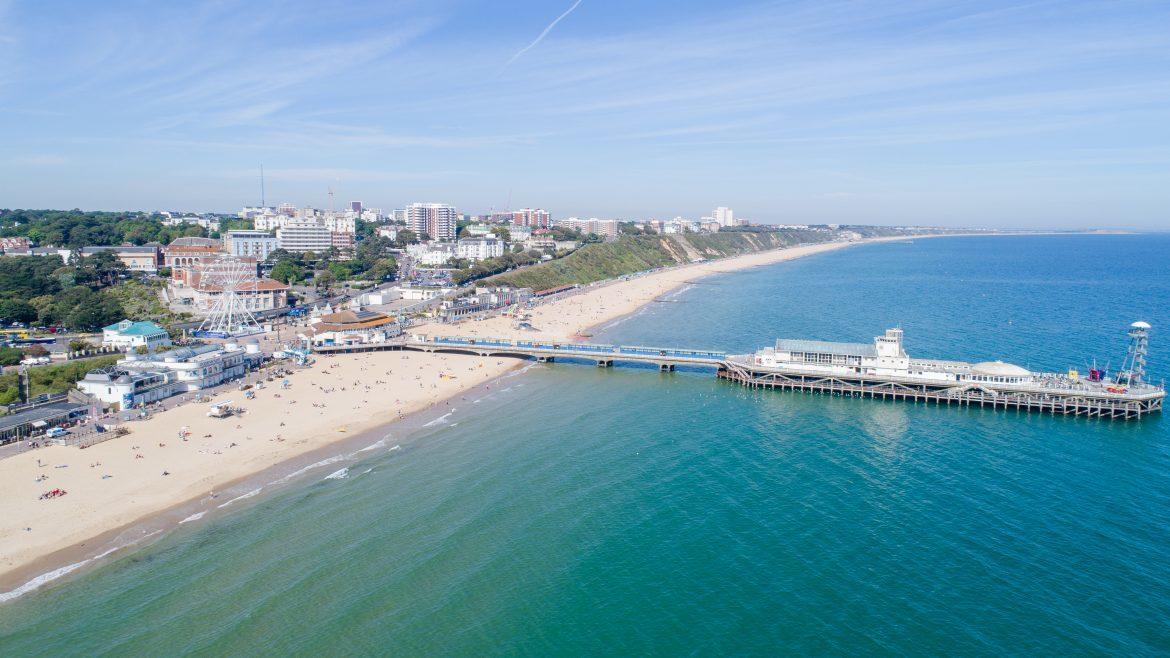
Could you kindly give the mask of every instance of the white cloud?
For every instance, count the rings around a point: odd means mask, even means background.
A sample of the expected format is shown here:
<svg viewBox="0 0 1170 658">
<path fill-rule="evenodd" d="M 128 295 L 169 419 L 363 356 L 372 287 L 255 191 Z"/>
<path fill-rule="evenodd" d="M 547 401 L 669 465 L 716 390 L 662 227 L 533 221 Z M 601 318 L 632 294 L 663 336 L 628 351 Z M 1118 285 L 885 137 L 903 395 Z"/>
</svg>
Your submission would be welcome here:
<svg viewBox="0 0 1170 658">
<path fill-rule="evenodd" d="M 504 65 L 501 70 L 505 69 L 508 67 L 523 55 L 542 42 L 555 26 L 574 11 L 581 4 L 582 0 L 574 0 L 571 6 L 547 25 L 541 33 L 531 42 L 526 46 L 515 53 Z"/>
</svg>

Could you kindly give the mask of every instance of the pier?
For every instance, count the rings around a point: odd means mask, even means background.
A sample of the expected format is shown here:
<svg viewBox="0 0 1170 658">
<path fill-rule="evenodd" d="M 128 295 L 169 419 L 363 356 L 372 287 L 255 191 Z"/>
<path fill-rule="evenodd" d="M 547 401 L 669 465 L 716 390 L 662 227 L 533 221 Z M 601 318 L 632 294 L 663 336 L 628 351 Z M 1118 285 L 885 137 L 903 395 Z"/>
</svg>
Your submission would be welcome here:
<svg viewBox="0 0 1170 658">
<path fill-rule="evenodd" d="M 1165 392 L 1161 388 L 1149 387 L 1134 392 L 1112 393 L 1102 388 L 1088 386 L 1078 387 L 1035 384 L 1020 384 L 928 383 L 904 380 L 894 377 L 840 376 L 783 373 L 772 369 L 753 367 L 750 358 L 728 359 L 717 371 L 717 377 L 756 389 L 772 389 L 824 393 L 837 396 L 893 400 L 996 409 L 1012 409 L 1056 415 L 1069 415 L 1122 420 L 1135 420 L 1161 410 Z"/>
<path fill-rule="evenodd" d="M 676 366 L 713 367 L 718 378 L 750 388 L 812 392 L 848 397 L 920 402 L 929 404 L 998 409 L 1132 421 L 1161 411 L 1166 391 L 1161 387 L 1145 384 L 1118 388 L 1107 383 L 1073 379 L 1048 373 L 1030 373 L 1028 377 L 977 377 L 973 380 L 925 381 L 920 378 L 858 372 L 816 372 L 813 365 L 803 372 L 796 366 L 765 365 L 758 355 L 730 355 L 721 351 L 667 347 L 653 347 L 497 338 L 416 335 L 390 343 L 317 348 L 318 353 L 336 353 L 391 349 L 527 358 L 548 364 L 560 359 L 592 362 L 602 368 L 624 362 L 656 365 L 663 372 L 675 371 Z M 945 364 L 951 368 L 970 365 L 957 362 L 915 362 L 916 366 Z"/>
<path fill-rule="evenodd" d="M 636 346 L 628 346 L 567 342 L 513 340 L 498 338 L 481 338 L 434 336 L 414 336 L 402 344 L 402 348 L 430 352 L 442 351 L 475 354 L 481 356 L 506 356 L 532 358 L 540 362 L 554 362 L 558 357 L 592 361 L 600 367 L 610 367 L 617 362 L 640 363 L 650 363 L 656 365 L 663 371 L 673 371 L 677 365 L 704 366 L 718 368 L 725 362 L 727 355 L 718 351 Z"/>
</svg>

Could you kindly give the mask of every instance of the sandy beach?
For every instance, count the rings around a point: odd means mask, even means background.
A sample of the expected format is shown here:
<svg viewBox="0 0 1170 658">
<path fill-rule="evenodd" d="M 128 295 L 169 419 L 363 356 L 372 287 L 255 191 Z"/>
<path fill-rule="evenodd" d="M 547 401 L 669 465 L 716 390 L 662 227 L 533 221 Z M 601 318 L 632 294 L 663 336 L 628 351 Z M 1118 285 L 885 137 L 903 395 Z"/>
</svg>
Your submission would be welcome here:
<svg viewBox="0 0 1170 658">
<path fill-rule="evenodd" d="M 499 358 L 393 351 L 323 357 L 313 367 L 290 376 L 287 390 L 271 382 L 250 401 L 237 391 L 222 393 L 206 403 L 190 403 L 128 425 L 130 434 L 86 448 L 50 446 L 0 460 L 0 596 L 57 567 L 109 551 L 110 544 L 93 540 L 187 502 L 218 503 L 224 486 L 374 428 L 387 426 L 413 413 L 452 403 L 452 399 L 519 366 L 522 362 Z M 537 331 L 524 331 L 523 336 L 567 339 L 628 314 L 696 278 L 798 258 L 858 243 L 833 243 L 798 247 L 687 265 L 596 285 L 533 309 L 530 321 Z M 411 332 L 429 334 L 499 336 L 518 335 L 513 319 L 500 317 L 451 325 L 420 325 Z M 206 416 L 210 402 L 230 400 L 246 408 L 246 413 L 225 420 Z M 41 494 L 56 488 L 67 490 L 66 496 L 40 501 Z M 190 433 L 184 441 L 178 434 L 184 426 Z"/>
</svg>

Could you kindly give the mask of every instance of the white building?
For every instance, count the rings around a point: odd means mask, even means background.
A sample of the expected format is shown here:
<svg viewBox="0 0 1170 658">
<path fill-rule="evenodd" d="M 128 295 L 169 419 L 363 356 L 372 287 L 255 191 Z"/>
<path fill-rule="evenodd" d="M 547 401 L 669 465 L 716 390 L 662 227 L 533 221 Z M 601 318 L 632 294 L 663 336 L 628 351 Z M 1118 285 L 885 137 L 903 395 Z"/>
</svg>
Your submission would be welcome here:
<svg viewBox="0 0 1170 658">
<path fill-rule="evenodd" d="M 284 214 L 268 212 L 263 214 L 257 215 L 252 218 L 255 230 L 264 231 L 270 231 L 282 228 L 291 218 Z"/>
<path fill-rule="evenodd" d="M 412 203 L 404 209 L 404 218 L 408 228 L 418 236 L 428 236 L 433 240 L 451 240 L 455 238 L 459 214 L 453 206 L 437 203 Z"/>
<path fill-rule="evenodd" d="M 402 300 L 413 301 L 427 301 L 452 292 L 453 288 L 430 287 L 416 286 L 400 286 L 395 289 L 401 296 Z"/>
<path fill-rule="evenodd" d="M 181 216 L 179 217 L 167 217 L 162 223 L 168 226 L 193 225 L 201 226 L 209 232 L 220 231 L 220 220 L 214 217 L 208 218 L 197 216 Z"/>
<path fill-rule="evenodd" d="M 408 255 L 420 265 L 429 266 L 442 266 L 457 255 L 456 245 L 451 243 L 420 243 L 407 245 L 406 250 Z"/>
<path fill-rule="evenodd" d="M 333 246 L 332 232 L 322 223 L 314 219 L 289 219 L 283 227 L 277 230 L 277 240 L 279 248 L 294 252 L 306 252 L 311 251 L 317 253 L 328 251 Z"/>
<path fill-rule="evenodd" d="M 474 262 L 478 262 L 486 259 L 499 257 L 504 254 L 505 246 L 503 242 L 495 238 L 477 238 L 475 239 L 462 239 L 457 242 L 456 249 L 456 257 Z"/>
<path fill-rule="evenodd" d="M 228 253 L 235 256 L 248 256 L 253 257 L 260 261 L 266 260 L 270 254 L 278 248 L 277 238 L 266 231 L 258 230 L 233 230 L 225 233 L 223 237 L 224 246 Z"/>
<path fill-rule="evenodd" d="M 148 321 L 133 321 L 126 319 L 103 328 L 103 346 L 125 350 L 144 347 L 148 350 L 153 351 L 159 347 L 171 345 L 171 340 L 168 332 L 158 324 Z"/>
<path fill-rule="evenodd" d="M 142 356 L 130 354 L 112 367 L 90 372 L 77 384 L 77 388 L 109 405 L 118 405 L 122 410 L 185 392 L 206 389 L 243 376 L 248 369 L 260 363 L 264 359 L 257 343 L 249 343 L 243 348 L 232 342 L 224 345 L 203 345 L 192 347 L 182 347 L 156 354 Z"/>
<path fill-rule="evenodd" d="M 712 218 L 721 226 L 735 226 L 734 214 L 732 208 L 722 207 L 717 207 L 713 212 Z"/>
<path fill-rule="evenodd" d="M 383 313 L 358 309 L 320 315 L 312 319 L 306 332 L 299 335 L 316 347 L 383 343 L 402 334 L 405 327 L 394 318 Z"/>
<path fill-rule="evenodd" d="M 619 224 L 618 220 L 603 220 L 595 218 L 584 219 L 572 217 L 567 219 L 557 221 L 555 225 L 578 230 L 585 234 L 595 234 L 599 236 L 610 237 L 617 237 L 619 230 Z"/>
<path fill-rule="evenodd" d="M 345 233 L 352 234 L 356 232 L 356 215 L 348 213 L 336 213 L 334 214 L 326 214 L 324 218 L 324 225 L 331 231 L 337 233 Z"/>
<path fill-rule="evenodd" d="M 491 234 L 492 227 L 488 224 L 484 223 L 478 223 L 465 226 L 462 235 L 470 237 L 483 237 Z"/>
</svg>

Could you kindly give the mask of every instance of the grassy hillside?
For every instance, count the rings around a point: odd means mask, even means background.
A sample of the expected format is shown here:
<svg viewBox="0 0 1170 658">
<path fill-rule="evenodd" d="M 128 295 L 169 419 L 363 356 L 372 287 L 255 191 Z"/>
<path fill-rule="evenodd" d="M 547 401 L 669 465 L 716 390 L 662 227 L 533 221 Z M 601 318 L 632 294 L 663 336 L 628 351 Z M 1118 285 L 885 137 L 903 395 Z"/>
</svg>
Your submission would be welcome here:
<svg viewBox="0 0 1170 658">
<path fill-rule="evenodd" d="M 625 274 L 677 264 L 676 256 L 663 246 L 663 238 L 655 236 L 625 236 L 613 242 L 586 245 L 564 258 L 502 274 L 485 280 L 489 285 L 509 285 L 541 290 L 569 283 L 586 283 L 611 278 Z"/>
<path fill-rule="evenodd" d="M 830 241 L 837 236 L 833 233 L 804 230 L 785 230 L 764 232 L 729 232 L 659 236 L 624 236 L 613 242 L 586 245 L 564 258 L 489 278 L 485 282 L 492 285 L 508 285 L 541 290 L 567 284 L 583 284 L 660 267 L 671 266 L 701 259 L 714 259 L 757 252 L 781 247 Z"/>
</svg>

